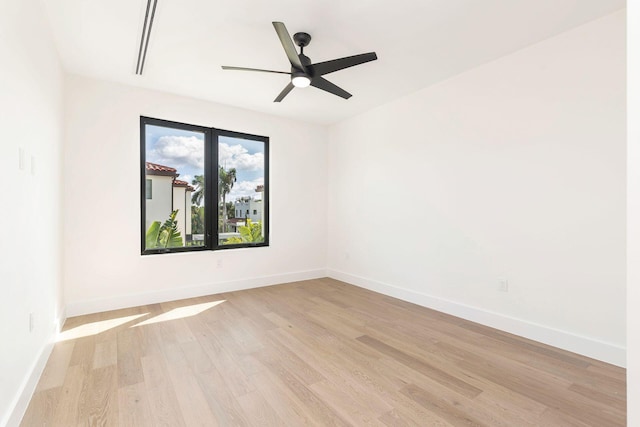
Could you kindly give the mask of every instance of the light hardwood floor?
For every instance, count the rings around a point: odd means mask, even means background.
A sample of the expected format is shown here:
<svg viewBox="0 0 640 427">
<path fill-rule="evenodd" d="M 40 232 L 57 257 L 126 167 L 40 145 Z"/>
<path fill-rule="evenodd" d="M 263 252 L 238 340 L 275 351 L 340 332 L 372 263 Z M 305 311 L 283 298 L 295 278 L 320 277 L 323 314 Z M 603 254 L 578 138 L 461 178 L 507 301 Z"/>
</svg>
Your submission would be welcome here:
<svg viewBox="0 0 640 427">
<path fill-rule="evenodd" d="M 342 425 L 433 426 L 624 426 L 626 421 L 626 370 L 329 279 L 319 279 L 71 318 L 66 321 L 62 340 L 56 344 L 21 425 L 26 426 L 65 426 L 85 425 L 157 426 L 243 425 L 264 426 Z"/>
</svg>

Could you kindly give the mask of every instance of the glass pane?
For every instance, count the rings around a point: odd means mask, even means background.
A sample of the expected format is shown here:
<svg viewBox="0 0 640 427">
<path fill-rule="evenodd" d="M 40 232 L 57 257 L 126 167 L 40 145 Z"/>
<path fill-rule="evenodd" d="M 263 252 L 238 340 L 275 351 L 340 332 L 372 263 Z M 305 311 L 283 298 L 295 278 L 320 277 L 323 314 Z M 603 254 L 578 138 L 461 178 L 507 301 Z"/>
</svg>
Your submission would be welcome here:
<svg viewBox="0 0 640 427">
<path fill-rule="evenodd" d="M 145 233 L 146 249 L 156 249 L 192 246 L 205 246 L 204 153 L 205 133 L 146 124 L 145 129 L 145 176 L 149 190 L 147 194 L 145 212 L 146 235 Z"/>
<path fill-rule="evenodd" d="M 152 199 L 152 180 L 150 179 L 146 179 L 146 199 Z"/>
<path fill-rule="evenodd" d="M 219 152 L 218 157 L 218 220 L 219 244 L 223 245 L 240 244 L 259 244 L 265 242 L 266 209 L 265 205 L 265 142 L 234 137 L 220 136 L 218 143 Z"/>
</svg>

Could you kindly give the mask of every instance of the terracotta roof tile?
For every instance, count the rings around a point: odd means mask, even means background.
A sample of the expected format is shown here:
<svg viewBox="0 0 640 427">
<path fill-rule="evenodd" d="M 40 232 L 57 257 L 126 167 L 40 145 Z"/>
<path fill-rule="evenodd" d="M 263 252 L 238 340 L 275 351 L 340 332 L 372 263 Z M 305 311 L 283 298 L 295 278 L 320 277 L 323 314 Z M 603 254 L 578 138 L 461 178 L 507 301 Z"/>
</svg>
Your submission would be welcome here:
<svg viewBox="0 0 640 427">
<path fill-rule="evenodd" d="M 146 170 L 148 171 L 165 172 L 169 172 L 176 173 L 177 169 L 167 166 L 157 164 L 149 162 L 146 162 Z"/>
<path fill-rule="evenodd" d="M 188 182 L 180 180 L 174 179 L 173 184 L 174 187 L 186 187 L 187 189 L 187 191 L 194 191 L 194 187 L 190 186 Z"/>
</svg>

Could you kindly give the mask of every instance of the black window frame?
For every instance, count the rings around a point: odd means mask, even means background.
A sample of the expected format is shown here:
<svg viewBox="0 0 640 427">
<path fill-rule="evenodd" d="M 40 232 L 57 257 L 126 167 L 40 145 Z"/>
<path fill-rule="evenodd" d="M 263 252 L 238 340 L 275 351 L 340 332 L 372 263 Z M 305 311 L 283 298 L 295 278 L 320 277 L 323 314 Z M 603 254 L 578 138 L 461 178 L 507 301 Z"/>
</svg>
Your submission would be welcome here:
<svg viewBox="0 0 640 427">
<path fill-rule="evenodd" d="M 148 117 L 140 115 L 140 169 L 141 173 L 140 188 L 141 212 L 141 255 L 224 250 L 269 246 L 269 230 L 270 226 L 269 207 L 269 137 L 173 121 Z M 204 149 L 205 201 L 214 200 L 210 207 L 205 203 L 205 244 L 201 246 L 189 246 L 173 248 L 153 249 L 146 249 L 146 144 L 146 125 L 159 126 L 197 132 L 204 134 Z M 218 219 L 219 202 L 218 191 L 218 173 L 219 139 L 222 136 L 264 142 L 264 180 L 262 197 L 264 224 L 264 242 L 255 243 L 219 244 Z"/>
</svg>

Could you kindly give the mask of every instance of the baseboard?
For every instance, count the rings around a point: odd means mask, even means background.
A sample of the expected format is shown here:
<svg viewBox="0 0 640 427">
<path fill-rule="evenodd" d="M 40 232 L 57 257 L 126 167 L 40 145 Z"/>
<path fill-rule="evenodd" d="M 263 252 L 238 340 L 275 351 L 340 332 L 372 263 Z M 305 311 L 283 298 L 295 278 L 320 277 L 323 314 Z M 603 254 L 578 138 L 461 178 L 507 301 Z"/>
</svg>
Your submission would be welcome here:
<svg viewBox="0 0 640 427">
<path fill-rule="evenodd" d="M 28 377 L 24 383 L 21 390 L 17 396 L 8 414 L 0 420 L 0 426 L 4 426 L 11 427 L 19 425 L 32 397 L 38 382 L 40 378 L 55 344 L 55 337 L 58 331 L 56 331 L 52 337 L 51 341 L 44 346 L 32 368 Z"/>
<path fill-rule="evenodd" d="M 567 332 L 498 313 L 440 298 L 332 269 L 327 269 L 328 277 L 383 294 L 494 328 L 546 344 L 622 367 L 626 367 L 626 348 L 620 346 Z"/>
<path fill-rule="evenodd" d="M 326 277 L 326 270 L 322 269 L 313 270 L 249 278 L 245 279 L 194 286 L 161 290 L 149 292 L 116 296 L 107 298 L 67 302 L 65 312 L 68 317 L 101 312 L 150 304 L 196 297 L 234 291 L 311 279 Z"/>
</svg>

